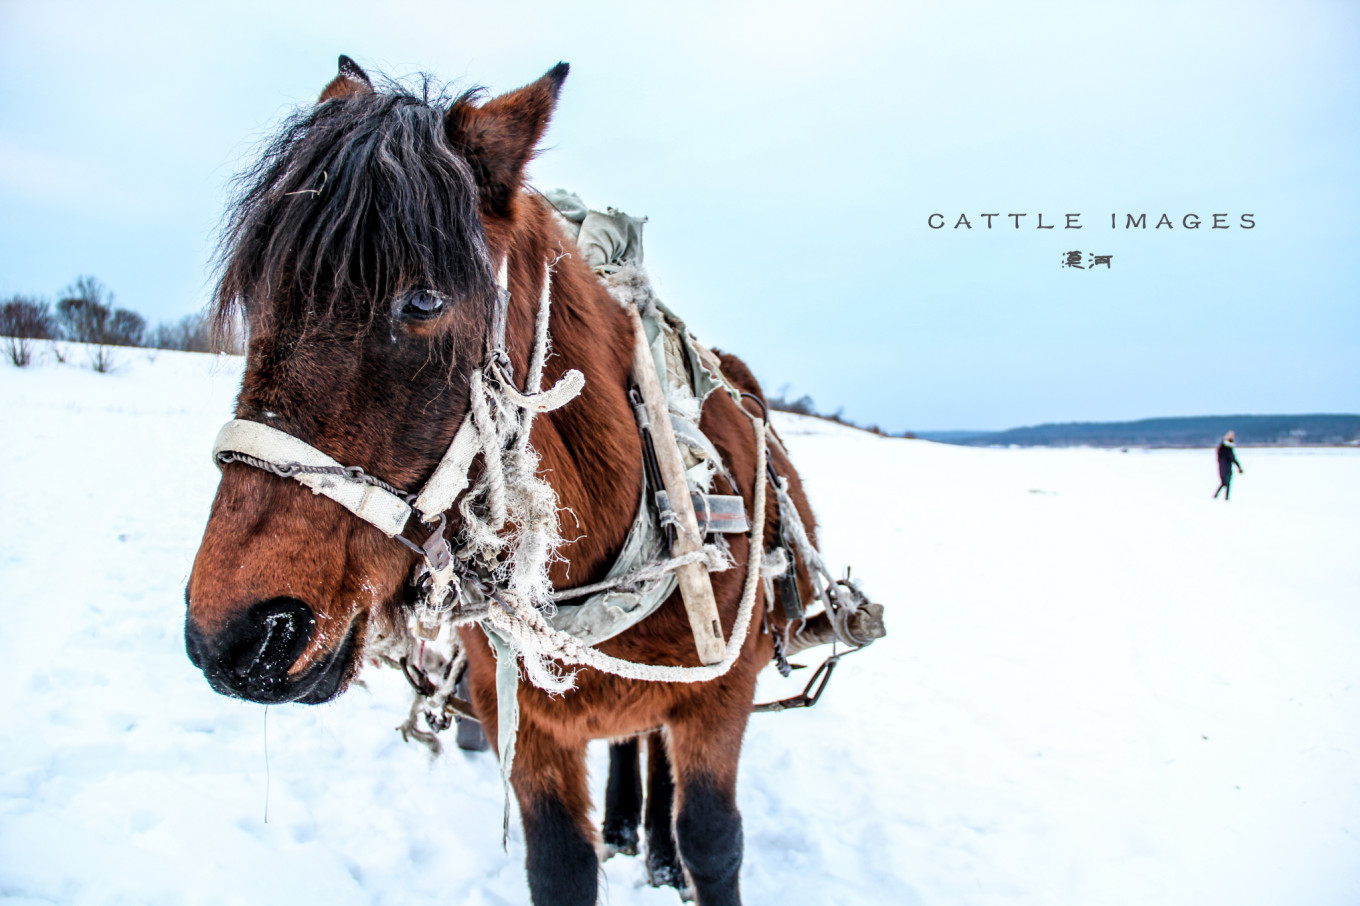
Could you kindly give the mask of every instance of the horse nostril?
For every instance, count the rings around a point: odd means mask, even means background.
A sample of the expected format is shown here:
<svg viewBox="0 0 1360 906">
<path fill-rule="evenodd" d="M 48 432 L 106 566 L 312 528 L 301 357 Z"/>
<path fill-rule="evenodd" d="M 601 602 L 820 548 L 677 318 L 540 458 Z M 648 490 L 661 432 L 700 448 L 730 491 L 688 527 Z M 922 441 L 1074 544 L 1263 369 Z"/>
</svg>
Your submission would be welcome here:
<svg viewBox="0 0 1360 906">
<path fill-rule="evenodd" d="M 233 667 L 235 674 L 243 677 L 255 672 L 260 668 L 264 671 L 276 672 L 277 668 L 289 666 L 292 661 L 286 659 L 293 646 L 293 642 L 301 636 L 300 620 L 294 612 L 283 611 L 263 615 L 257 628 L 262 629 L 262 635 L 258 633 L 250 640 L 238 646 Z"/>
<path fill-rule="evenodd" d="M 218 670 L 230 686 L 253 697 L 268 693 L 286 682 L 287 673 L 311 640 L 316 623 L 312 609 L 305 603 L 292 597 L 280 597 L 257 603 L 220 633 L 218 640 Z"/>
</svg>

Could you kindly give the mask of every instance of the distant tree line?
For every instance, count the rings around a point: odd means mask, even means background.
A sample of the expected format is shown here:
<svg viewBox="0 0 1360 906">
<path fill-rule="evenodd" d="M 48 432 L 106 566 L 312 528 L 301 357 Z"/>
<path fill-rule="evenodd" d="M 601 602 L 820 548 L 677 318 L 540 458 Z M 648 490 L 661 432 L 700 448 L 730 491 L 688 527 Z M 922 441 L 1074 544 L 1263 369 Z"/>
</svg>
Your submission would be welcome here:
<svg viewBox="0 0 1360 906">
<path fill-rule="evenodd" d="M 99 371 L 107 371 L 112 361 L 112 354 L 108 347 L 144 347 L 209 353 L 215 349 L 211 327 L 203 315 L 195 314 L 151 328 L 140 313 L 116 305 L 114 294 L 93 276 L 80 276 L 60 294 L 55 306 L 35 296 L 14 295 L 0 303 L 0 332 L 4 353 L 14 365 L 21 367 L 31 364 L 35 340 L 61 340 L 90 344 L 92 365 Z"/>
<path fill-rule="evenodd" d="M 789 400 L 789 384 L 781 386 L 778 396 L 768 396 L 766 402 L 770 409 L 819 418 L 862 430 L 881 436 L 888 437 L 915 438 L 914 434 L 908 431 L 897 433 L 886 431 L 876 424 L 862 425 L 844 417 L 844 407 L 839 408 L 833 413 L 823 413 L 818 411 L 814 399 L 808 394 L 793 400 Z"/>
<path fill-rule="evenodd" d="M 1238 445 L 1304 446 L 1309 445 L 1344 445 L 1360 443 L 1360 414 L 1301 414 L 1297 415 L 1237 415 L 1157 418 L 1128 422 L 1047 424 L 973 435 L 930 438 L 952 443 L 976 446 L 1081 446 L 1114 448 L 1137 447 L 1203 447 L 1216 445 L 1228 430 L 1235 430 Z"/>
</svg>

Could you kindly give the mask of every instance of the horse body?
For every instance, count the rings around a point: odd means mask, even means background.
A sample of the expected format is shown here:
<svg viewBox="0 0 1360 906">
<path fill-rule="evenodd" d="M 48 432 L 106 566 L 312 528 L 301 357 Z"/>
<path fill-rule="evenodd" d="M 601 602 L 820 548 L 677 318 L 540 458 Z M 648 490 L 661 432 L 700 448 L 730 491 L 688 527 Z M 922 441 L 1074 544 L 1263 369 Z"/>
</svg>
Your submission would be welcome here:
<svg viewBox="0 0 1360 906">
<path fill-rule="evenodd" d="M 505 260 L 510 294 L 506 338 L 515 374 L 527 373 L 537 300 L 551 264 L 550 383 L 572 367 L 586 375 L 585 390 L 575 402 L 534 420 L 530 439 L 562 508 L 567 543 L 548 574 L 557 589 L 596 581 L 605 574 L 629 530 L 643 486 L 642 449 L 627 395 L 633 344 L 631 321 L 561 234 L 545 201 L 521 189 L 522 171 L 547 125 L 567 67 L 560 65 L 535 83 L 479 105 L 466 95 L 442 112 L 413 98 L 395 104 L 344 57 L 340 74 L 323 92 L 321 105 L 277 144 L 235 213 L 218 305 L 244 305 L 251 341 L 236 417 L 269 423 L 349 464 L 408 489 L 427 479 L 467 409 L 469 379 L 486 340 L 493 269 Z M 243 464 L 226 465 L 187 591 L 186 645 L 218 691 L 259 701 L 323 702 L 342 692 L 362 661 L 365 639 L 406 619 L 404 596 L 414 557 L 406 548 L 299 485 Z M 653 771 L 666 770 L 674 784 L 674 839 L 701 904 L 737 903 L 742 844 L 736 797 L 737 763 L 758 673 L 774 653 L 771 634 L 752 630 L 735 665 L 721 677 L 704 683 L 648 683 L 582 669 L 571 692 L 555 697 L 525 682 L 519 685 L 520 724 L 511 780 L 524 823 L 530 888 L 536 903 L 595 903 L 598 871 L 585 764 L 586 742 L 653 732 Z M 688 620 L 678 591 L 645 621 L 597 647 L 608 654 L 642 664 L 699 666 Z M 738 486 L 714 489 L 754 500 L 757 455 L 748 416 L 728 393 L 713 393 L 700 420 Z M 493 743 L 497 738 L 496 657 L 478 626 L 460 628 L 473 704 Z M 736 568 L 711 574 L 725 639 L 733 633 L 749 550 L 745 535 L 728 536 Z M 443 261 L 414 220 L 433 206 L 438 234 L 469 261 Z M 771 448 L 775 470 L 787 477 L 806 526 L 814 523 L 796 474 L 777 444 Z M 739 388 L 759 395 L 759 387 L 740 361 L 726 355 L 723 369 Z M 778 504 L 767 499 L 766 546 L 777 541 Z M 335 148 L 310 146 L 327 128 L 336 130 Z M 768 603 L 758 599 L 753 627 L 760 627 Z M 768 625 L 782 628 L 783 615 L 771 610 Z"/>
<path fill-rule="evenodd" d="M 520 725 L 512 781 L 524 822 L 531 883 L 536 900 L 554 901 L 552 891 L 581 889 L 583 902 L 594 902 L 595 830 L 590 822 L 585 749 L 591 739 L 624 737 L 664 725 L 676 780 L 677 841 L 698 889 L 715 888 L 704 901 L 734 903 L 741 848 L 740 823 L 735 800 L 736 765 L 758 673 L 773 653 L 770 636 L 751 633 L 739 662 L 725 676 L 703 685 L 635 682 L 592 670 L 580 672 L 575 691 L 557 698 L 527 683 L 519 685 Z M 588 388 L 577 402 L 535 423 L 532 441 L 565 509 L 575 515 L 567 524 L 580 532 L 565 561 L 553 564 L 549 574 L 557 588 L 602 578 L 623 541 L 634 514 L 642 476 L 641 446 L 626 393 L 631 364 L 632 327 L 621 308 L 577 257 L 559 260 L 552 279 L 572 305 L 554 304 L 551 326 L 558 371 L 548 370 L 548 380 L 601 354 L 600 345 L 608 345 L 607 367 L 586 375 Z M 599 646 L 605 653 L 636 663 L 698 667 L 688 619 L 677 592 L 647 620 Z M 700 424 L 727 461 L 745 499 L 752 500 L 755 460 L 748 419 L 724 393 L 711 396 Z M 515 234 L 529 249 L 510 243 L 512 268 L 519 262 L 522 289 L 511 276 L 512 300 L 537 299 L 545 252 L 537 240 L 558 233 L 542 202 L 534 196 L 520 196 L 525 210 Z M 495 657 L 476 627 L 460 630 L 468 654 L 471 695 L 490 740 L 497 737 Z M 736 619 L 743 571 L 738 567 L 712 576 L 725 636 L 730 636 Z M 524 370 L 534 322 L 528 304 L 515 304 L 509 330 L 517 374 Z M 747 561 L 746 538 L 736 536 L 730 544 L 739 567 Z"/>
</svg>

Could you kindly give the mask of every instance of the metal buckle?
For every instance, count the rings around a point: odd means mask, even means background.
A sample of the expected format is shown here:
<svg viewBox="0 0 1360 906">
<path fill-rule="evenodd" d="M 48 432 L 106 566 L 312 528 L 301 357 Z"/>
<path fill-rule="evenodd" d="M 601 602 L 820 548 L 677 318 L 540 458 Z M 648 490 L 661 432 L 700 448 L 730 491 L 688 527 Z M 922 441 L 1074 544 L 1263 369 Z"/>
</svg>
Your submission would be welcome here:
<svg viewBox="0 0 1360 906">
<path fill-rule="evenodd" d="M 421 549 L 427 565 L 431 572 L 436 572 L 445 569 L 449 566 L 452 560 L 452 552 L 449 544 L 444 535 L 446 520 L 445 515 L 441 513 L 438 518 L 438 524 L 422 544 Z"/>
</svg>

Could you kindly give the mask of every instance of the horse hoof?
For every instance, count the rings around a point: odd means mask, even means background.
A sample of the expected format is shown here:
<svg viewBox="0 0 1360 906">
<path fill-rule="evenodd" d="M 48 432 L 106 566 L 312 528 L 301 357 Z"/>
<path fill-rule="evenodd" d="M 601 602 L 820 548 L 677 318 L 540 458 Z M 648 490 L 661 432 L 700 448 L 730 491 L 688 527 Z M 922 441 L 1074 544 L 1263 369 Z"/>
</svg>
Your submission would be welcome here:
<svg viewBox="0 0 1360 906">
<path fill-rule="evenodd" d="M 637 855 L 638 851 L 639 838 L 637 828 L 627 824 L 612 826 L 607 824 L 603 829 L 603 840 L 605 848 L 605 860 L 616 854 L 631 856 Z"/>
<path fill-rule="evenodd" d="M 613 844 L 606 843 L 601 861 L 606 861 L 615 855 L 636 856 L 637 852 L 636 846 L 617 846 Z"/>
<path fill-rule="evenodd" d="M 683 898 L 688 888 L 682 867 L 676 862 L 661 860 L 653 860 L 649 858 L 647 867 L 648 879 L 651 886 L 656 888 L 671 887 L 681 892 Z"/>
</svg>

